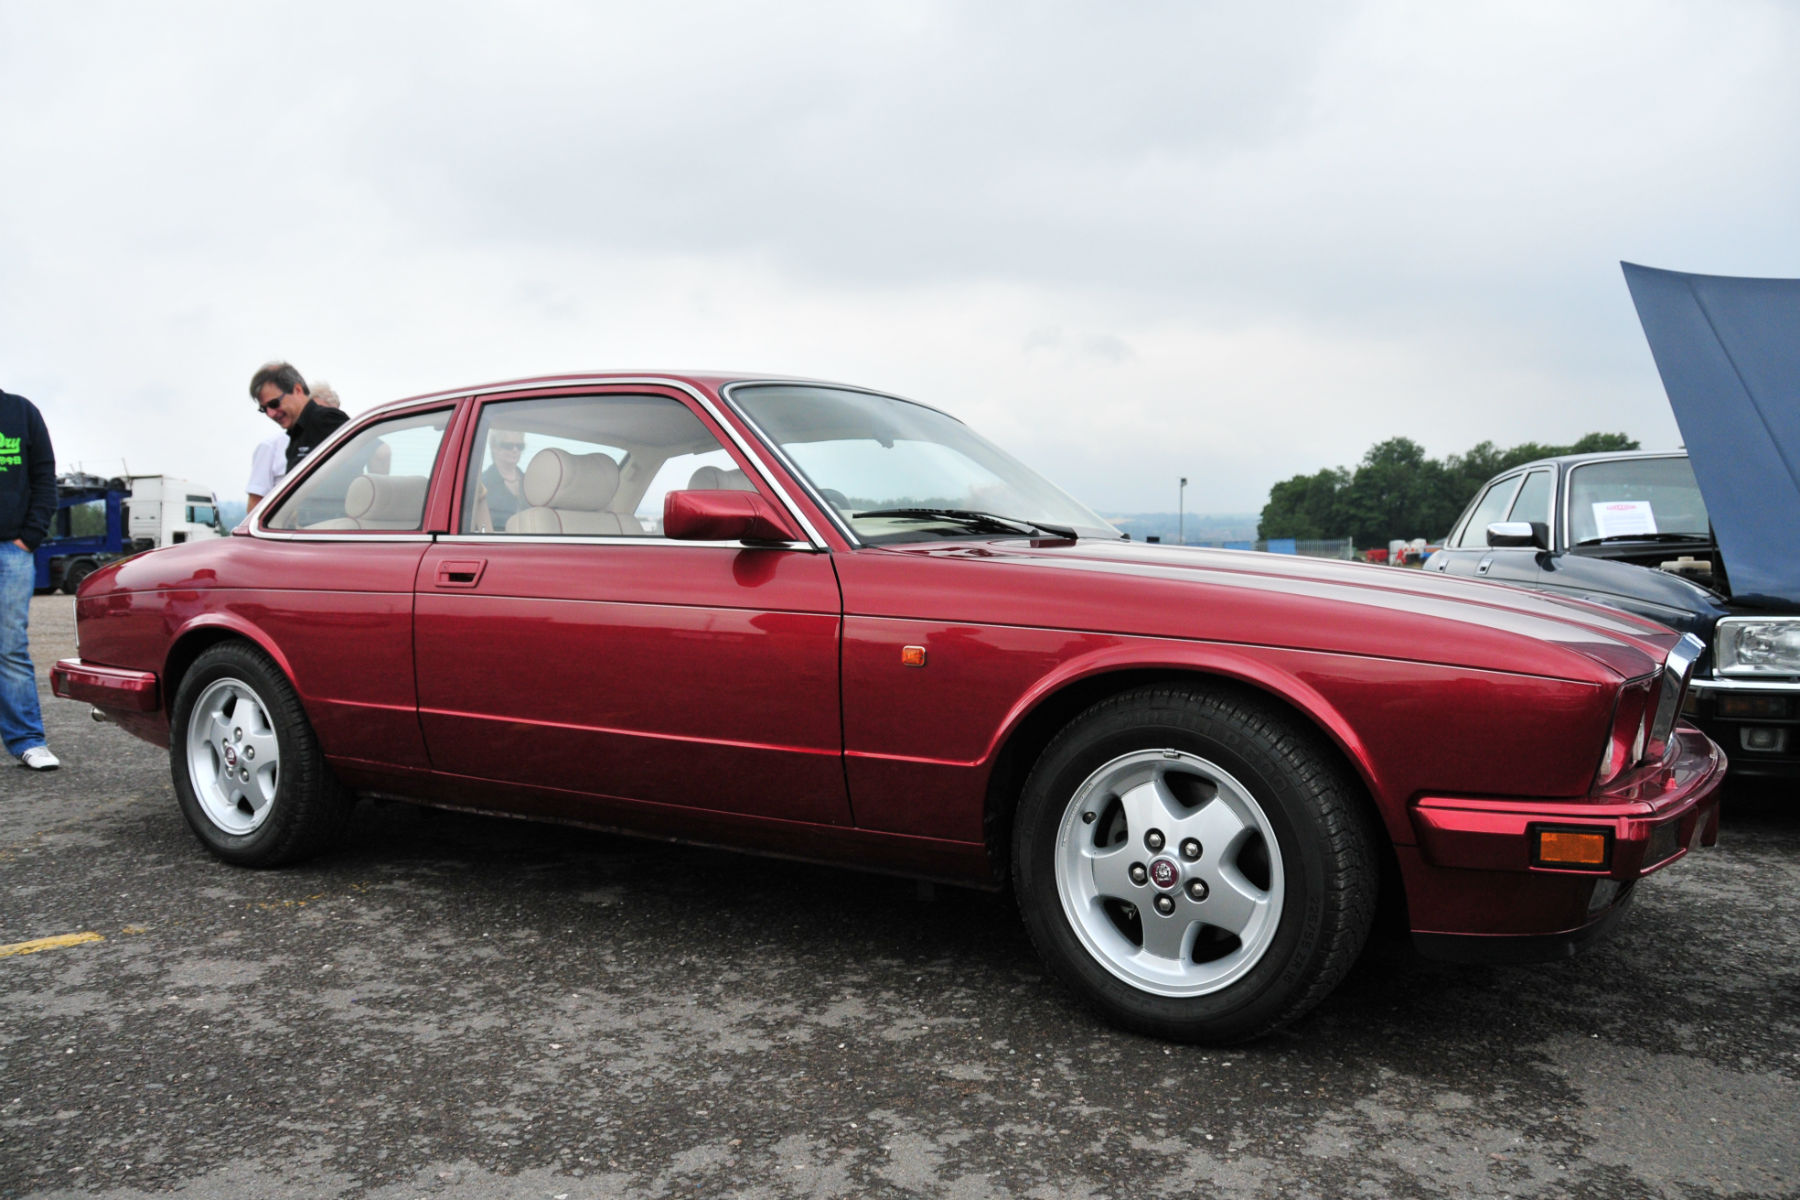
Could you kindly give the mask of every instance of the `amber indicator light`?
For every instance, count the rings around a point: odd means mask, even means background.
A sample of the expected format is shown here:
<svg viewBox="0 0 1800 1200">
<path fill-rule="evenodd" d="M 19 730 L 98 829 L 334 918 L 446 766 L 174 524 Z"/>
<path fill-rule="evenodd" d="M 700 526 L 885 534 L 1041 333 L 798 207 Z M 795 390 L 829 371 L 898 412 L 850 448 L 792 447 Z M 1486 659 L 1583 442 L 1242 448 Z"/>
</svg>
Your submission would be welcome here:
<svg viewBox="0 0 1800 1200">
<path fill-rule="evenodd" d="M 1609 831 L 1542 828 L 1533 829 L 1531 840 L 1533 865 L 1551 867 L 1592 868 L 1605 868 L 1609 864 L 1611 836 Z"/>
<path fill-rule="evenodd" d="M 912 667 L 924 667 L 926 663 L 926 649 L 922 646 L 904 646 L 901 651 L 901 661 L 903 666 Z"/>
</svg>

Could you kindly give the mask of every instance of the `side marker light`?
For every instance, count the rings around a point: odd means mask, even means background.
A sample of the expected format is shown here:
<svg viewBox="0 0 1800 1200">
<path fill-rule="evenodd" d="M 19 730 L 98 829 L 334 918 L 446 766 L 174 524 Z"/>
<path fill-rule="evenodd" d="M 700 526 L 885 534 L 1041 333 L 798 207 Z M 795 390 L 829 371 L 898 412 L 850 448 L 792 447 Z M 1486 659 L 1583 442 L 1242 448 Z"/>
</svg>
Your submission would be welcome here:
<svg viewBox="0 0 1800 1200">
<path fill-rule="evenodd" d="M 1606 831 L 1544 828 L 1534 828 L 1531 833 L 1532 865 L 1551 867 L 1602 869 L 1609 865 L 1611 835 Z"/>
<path fill-rule="evenodd" d="M 926 664 L 926 649 L 922 646 L 904 646 L 901 651 L 901 661 L 903 666 L 923 668 Z"/>
</svg>

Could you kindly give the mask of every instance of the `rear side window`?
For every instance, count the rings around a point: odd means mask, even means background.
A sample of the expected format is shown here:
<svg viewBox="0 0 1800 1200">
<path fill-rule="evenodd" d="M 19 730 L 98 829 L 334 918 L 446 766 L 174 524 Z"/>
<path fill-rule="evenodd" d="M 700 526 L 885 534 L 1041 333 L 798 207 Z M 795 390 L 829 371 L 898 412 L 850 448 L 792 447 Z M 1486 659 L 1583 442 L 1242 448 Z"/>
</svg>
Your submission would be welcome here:
<svg viewBox="0 0 1800 1200">
<path fill-rule="evenodd" d="M 271 530 L 351 532 L 370 531 L 421 532 L 429 483 L 452 410 L 445 409 L 374 423 L 331 450 L 329 458 L 313 467 L 293 493 L 284 498 L 264 524 Z"/>
</svg>

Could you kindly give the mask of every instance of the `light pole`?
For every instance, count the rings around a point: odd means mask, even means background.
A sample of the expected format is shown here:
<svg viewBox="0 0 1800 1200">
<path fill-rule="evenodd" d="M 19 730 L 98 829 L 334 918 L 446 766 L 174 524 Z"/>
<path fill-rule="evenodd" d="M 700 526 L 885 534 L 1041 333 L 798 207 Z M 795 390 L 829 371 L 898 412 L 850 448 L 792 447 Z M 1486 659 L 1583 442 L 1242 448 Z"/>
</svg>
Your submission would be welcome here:
<svg viewBox="0 0 1800 1200">
<path fill-rule="evenodd" d="M 1185 477 L 1180 477 L 1178 491 L 1178 544 L 1185 545 L 1184 519 L 1185 515 L 1185 489 L 1189 480 Z"/>
</svg>

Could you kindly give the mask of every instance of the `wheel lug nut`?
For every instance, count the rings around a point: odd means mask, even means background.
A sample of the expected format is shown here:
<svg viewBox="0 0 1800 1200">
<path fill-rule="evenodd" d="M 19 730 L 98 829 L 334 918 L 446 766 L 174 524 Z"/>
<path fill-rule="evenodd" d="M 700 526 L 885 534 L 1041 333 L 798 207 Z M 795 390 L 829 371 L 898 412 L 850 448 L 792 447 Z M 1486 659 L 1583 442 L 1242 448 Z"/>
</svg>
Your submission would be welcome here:
<svg viewBox="0 0 1800 1200">
<path fill-rule="evenodd" d="M 1161 831 L 1152 829 L 1145 836 L 1145 844 L 1152 852 L 1161 850 L 1165 844 L 1165 838 Z"/>
<path fill-rule="evenodd" d="M 1134 884 L 1142 885 L 1147 882 L 1148 874 L 1146 867 L 1142 864 L 1132 864 L 1129 870 L 1129 876 Z"/>
<path fill-rule="evenodd" d="M 239 773 L 241 782 L 248 782 L 249 777 L 249 773 L 246 768 L 240 768 Z"/>
<path fill-rule="evenodd" d="M 1193 879 L 1188 883 L 1187 888 L 1188 895 L 1195 901 L 1204 901 L 1210 892 L 1207 885 L 1202 879 Z"/>
<path fill-rule="evenodd" d="M 1181 844 L 1180 851 L 1183 857 L 1190 861 L 1198 860 L 1202 852 L 1201 844 L 1197 839 L 1187 838 Z"/>
<path fill-rule="evenodd" d="M 253 747 L 247 747 L 244 752 L 244 757 L 248 760 L 253 760 L 255 756 L 255 752 Z"/>
<path fill-rule="evenodd" d="M 241 742 L 243 735 L 241 727 L 233 729 L 233 740 Z"/>
<path fill-rule="evenodd" d="M 1158 913 L 1166 916 L 1173 912 L 1175 907 L 1173 899 L 1166 895 L 1159 895 L 1155 898 L 1154 905 Z"/>
</svg>

